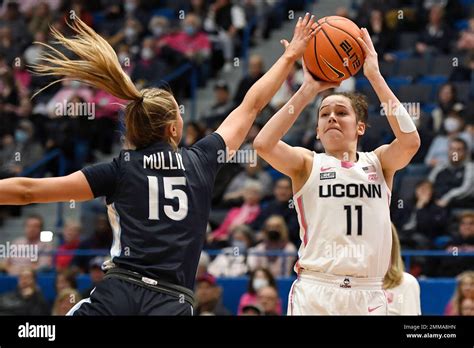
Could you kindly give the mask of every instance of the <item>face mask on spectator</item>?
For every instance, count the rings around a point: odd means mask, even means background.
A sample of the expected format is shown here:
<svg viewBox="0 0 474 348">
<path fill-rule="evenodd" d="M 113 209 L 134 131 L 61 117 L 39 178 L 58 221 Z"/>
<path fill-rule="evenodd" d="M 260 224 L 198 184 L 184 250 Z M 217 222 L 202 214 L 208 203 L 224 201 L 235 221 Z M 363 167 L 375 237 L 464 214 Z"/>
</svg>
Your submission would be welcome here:
<svg viewBox="0 0 474 348">
<path fill-rule="evenodd" d="M 152 56 L 154 55 L 152 49 L 148 48 L 143 48 L 141 52 L 141 55 L 142 59 L 147 60 L 149 60 L 154 57 Z"/>
<path fill-rule="evenodd" d="M 196 31 L 197 30 L 193 27 L 195 26 L 190 25 L 186 25 L 185 27 L 184 25 L 184 31 L 187 35 L 191 36 L 195 35 Z"/>
<path fill-rule="evenodd" d="M 126 38 L 131 39 L 135 38 L 136 34 L 136 30 L 135 29 L 131 27 L 127 27 L 125 30 L 124 35 L 125 33 Z"/>
<path fill-rule="evenodd" d="M 129 56 L 125 53 L 119 53 L 118 56 L 119 61 L 122 65 L 128 57 Z"/>
<path fill-rule="evenodd" d="M 267 279 L 259 278 L 255 278 L 252 283 L 252 285 L 255 291 L 257 291 L 260 289 L 269 285 L 269 283 Z"/>
<path fill-rule="evenodd" d="M 124 5 L 124 7 L 125 11 L 129 13 L 129 12 L 133 12 L 136 8 L 136 4 L 132 2 L 126 2 Z"/>
<path fill-rule="evenodd" d="M 269 230 L 267 233 L 268 239 L 269 241 L 276 242 L 280 241 L 281 237 L 280 232 L 276 230 Z"/>
<path fill-rule="evenodd" d="M 232 243 L 232 247 L 237 249 L 240 255 L 246 251 L 247 247 L 246 243 L 243 241 L 238 240 L 234 240 Z"/>
<path fill-rule="evenodd" d="M 81 82 L 76 80 L 72 80 L 70 83 L 70 87 L 74 89 L 76 89 L 80 87 L 81 87 Z"/>
<path fill-rule="evenodd" d="M 444 127 L 447 132 L 450 133 L 457 131 L 458 131 L 461 125 L 458 119 L 457 119 L 453 117 L 449 117 L 444 120 Z"/>
<path fill-rule="evenodd" d="M 17 129 L 15 132 L 15 139 L 17 143 L 21 143 L 21 144 L 25 143 L 28 139 L 28 134 L 24 131 L 20 129 Z"/>
<path fill-rule="evenodd" d="M 162 36 L 164 32 L 164 31 L 163 27 L 159 26 L 156 26 L 152 28 L 152 30 L 153 36 L 158 37 Z"/>
</svg>

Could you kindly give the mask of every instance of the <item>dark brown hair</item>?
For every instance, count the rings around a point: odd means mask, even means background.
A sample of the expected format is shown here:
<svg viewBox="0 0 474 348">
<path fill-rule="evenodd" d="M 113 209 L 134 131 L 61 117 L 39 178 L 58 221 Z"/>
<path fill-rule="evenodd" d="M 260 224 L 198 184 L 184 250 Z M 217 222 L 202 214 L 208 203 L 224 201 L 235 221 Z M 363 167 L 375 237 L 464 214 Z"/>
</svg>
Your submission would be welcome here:
<svg viewBox="0 0 474 348">
<path fill-rule="evenodd" d="M 324 97 L 321 103 L 325 99 L 330 96 L 339 95 L 343 96 L 349 99 L 351 103 L 351 105 L 354 110 L 356 114 L 356 122 L 361 121 L 367 125 L 368 117 L 368 104 L 367 97 L 361 93 L 355 92 L 337 92 Z"/>
</svg>

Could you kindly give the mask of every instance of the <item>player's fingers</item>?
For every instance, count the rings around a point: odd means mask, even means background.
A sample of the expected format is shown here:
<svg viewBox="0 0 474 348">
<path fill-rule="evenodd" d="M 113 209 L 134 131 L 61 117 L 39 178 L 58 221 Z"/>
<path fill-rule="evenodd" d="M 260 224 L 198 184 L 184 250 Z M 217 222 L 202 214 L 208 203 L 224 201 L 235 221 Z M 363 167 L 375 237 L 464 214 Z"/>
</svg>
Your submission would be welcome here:
<svg viewBox="0 0 474 348">
<path fill-rule="evenodd" d="M 285 49 L 288 47 L 289 43 L 287 40 L 283 39 L 281 41 L 280 39 L 280 43 L 285 47 Z"/>
<path fill-rule="evenodd" d="M 364 40 L 367 44 L 367 46 L 371 49 L 375 51 L 375 49 L 374 47 L 368 31 L 366 28 L 362 28 L 363 36 L 364 36 Z"/>
<path fill-rule="evenodd" d="M 359 43 L 362 47 L 366 57 L 368 55 L 371 53 L 369 48 L 367 44 L 366 43 L 363 38 L 359 37 L 357 39 Z"/>
<path fill-rule="evenodd" d="M 312 14 L 306 26 L 309 29 L 311 29 L 314 23 L 314 20 L 315 16 L 313 15 Z"/>
<path fill-rule="evenodd" d="M 308 11 L 306 14 L 307 15 L 305 15 L 303 20 L 302 23 L 303 26 L 306 26 L 310 18 L 310 15 Z"/>
</svg>

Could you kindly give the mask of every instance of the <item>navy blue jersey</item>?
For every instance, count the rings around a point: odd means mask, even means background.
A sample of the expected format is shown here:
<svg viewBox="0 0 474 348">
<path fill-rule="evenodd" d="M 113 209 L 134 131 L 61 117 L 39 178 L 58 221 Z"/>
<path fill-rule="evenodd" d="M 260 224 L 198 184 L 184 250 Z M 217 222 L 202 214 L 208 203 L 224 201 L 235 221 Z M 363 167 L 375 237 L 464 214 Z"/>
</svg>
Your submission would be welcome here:
<svg viewBox="0 0 474 348">
<path fill-rule="evenodd" d="M 95 197 L 106 196 L 109 220 L 115 236 L 111 249 L 111 256 L 115 264 L 153 278 L 160 279 L 193 289 L 195 275 L 204 240 L 211 204 L 212 192 L 216 175 L 223 161 L 219 161 L 225 149 L 225 142 L 219 134 L 213 133 L 200 140 L 190 148 L 174 151 L 168 143 L 159 142 L 141 150 L 123 150 L 111 163 L 97 164 L 82 169 Z"/>
</svg>

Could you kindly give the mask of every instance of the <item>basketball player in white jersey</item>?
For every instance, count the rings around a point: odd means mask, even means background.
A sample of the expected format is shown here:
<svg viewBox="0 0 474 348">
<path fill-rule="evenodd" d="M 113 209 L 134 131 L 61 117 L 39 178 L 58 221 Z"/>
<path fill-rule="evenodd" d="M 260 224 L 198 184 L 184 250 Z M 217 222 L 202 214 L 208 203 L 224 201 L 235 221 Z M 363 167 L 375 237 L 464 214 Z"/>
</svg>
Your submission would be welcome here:
<svg viewBox="0 0 474 348">
<path fill-rule="evenodd" d="M 304 83 L 284 107 L 275 114 L 263 128 L 254 141 L 254 147 L 262 157 L 276 169 L 291 177 L 296 207 L 300 224 L 300 235 L 302 242 L 299 252 L 299 259 L 295 267 L 298 277 L 290 290 L 288 310 L 289 315 L 333 314 L 372 315 L 387 315 L 387 300 L 382 287 L 382 281 L 390 264 L 391 248 L 391 225 L 389 213 L 389 206 L 394 173 L 408 164 L 420 146 L 420 139 L 411 117 L 392 92 L 380 73 L 376 51 L 365 27 L 358 40 L 365 53 L 364 73 L 374 89 L 379 99 L 396 138 L 392 143 L 383 145 L 371 152 L 357 152 L 358 139 L 365 133 L 367 116 L 367 104 L 363 96 L 357 94 L 335 93 L 322 100 L 318 113 L 317 137 L 321 140 L 325 153 L 316 153 L 304 148 L 290 146 L 280 140 L 290 128 L 304 108 L 323 90 L 329 88 L 331 84 L 314 80 L 305 68 Z"/>
</svg>

